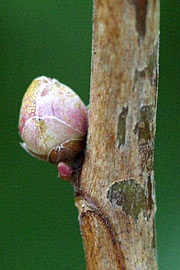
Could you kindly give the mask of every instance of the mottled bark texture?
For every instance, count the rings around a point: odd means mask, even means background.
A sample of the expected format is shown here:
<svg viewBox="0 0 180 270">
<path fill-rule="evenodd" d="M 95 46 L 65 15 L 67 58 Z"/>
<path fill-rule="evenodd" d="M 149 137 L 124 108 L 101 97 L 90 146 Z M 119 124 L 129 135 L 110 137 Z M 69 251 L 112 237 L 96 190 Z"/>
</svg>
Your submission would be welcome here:
<svg viewBox="0 0 180 270">
<path fill-rule="evenodd" d="M 106 270 L 119 269 L 129 269 L 148 270 L 157 269 L 155 239 L 154 221 L 156 209 L 154 181 L 154 149 L 156 109 L 157 103 L 158 61 L 159 26 L 159 0 L 94 0 L 93 39 L 92 66 L 90 101 L 89 126 L 85 159 L 79 181 L 75 199 L 79 212 L 79 218 L 85 250 L 87 269 L 93 270 L 98 269 Z"/>
</svg>

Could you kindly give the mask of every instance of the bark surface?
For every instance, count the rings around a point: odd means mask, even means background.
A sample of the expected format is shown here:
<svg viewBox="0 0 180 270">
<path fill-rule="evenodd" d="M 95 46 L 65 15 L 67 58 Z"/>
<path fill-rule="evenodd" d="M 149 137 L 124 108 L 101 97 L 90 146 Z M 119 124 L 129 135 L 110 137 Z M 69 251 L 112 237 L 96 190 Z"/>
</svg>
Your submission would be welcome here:
<svg viewBox="0 0 180 270">
<path fill-rule="evenodd" d="M 93 41 L 89 123 L 86 154 L 75 196 L 75 201 L 79 211 L 79 218 L 85 250 L 87 269 L 94 270 L 100 269 L 104 270 L 125 269 L 131 270 L 136 269 L 150 270 L 157 269 L 155 239 L 154 221 L 156 209 L 154 179 L 154 148 L 156 111 L 157 101 L 159 24 L 159 0 L 94 0 Z"/>
</svg>

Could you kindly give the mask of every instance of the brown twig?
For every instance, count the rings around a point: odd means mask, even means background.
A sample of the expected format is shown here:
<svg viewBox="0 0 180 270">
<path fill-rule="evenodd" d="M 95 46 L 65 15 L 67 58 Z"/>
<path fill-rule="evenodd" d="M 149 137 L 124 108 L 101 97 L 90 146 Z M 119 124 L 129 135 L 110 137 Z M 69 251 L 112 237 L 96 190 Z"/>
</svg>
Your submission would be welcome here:
<svg viewBox="0 0 180 270">
<path fill-rule="evenodd" d="M 100 269 L 129 269 L 148 270 L 157 269 L 155 241 L 154 219 L 156 208 L 154 182 L 154 146 L 157 97 L 159 25 L 159 0 L 94 0 L 93 42 L 92 68 L 90 102 L 89 126 L 85 158 L 75 199 L 79 212 L 81 229 L 84 243 L 87 266 L 89 270 Z"/>
</svg>

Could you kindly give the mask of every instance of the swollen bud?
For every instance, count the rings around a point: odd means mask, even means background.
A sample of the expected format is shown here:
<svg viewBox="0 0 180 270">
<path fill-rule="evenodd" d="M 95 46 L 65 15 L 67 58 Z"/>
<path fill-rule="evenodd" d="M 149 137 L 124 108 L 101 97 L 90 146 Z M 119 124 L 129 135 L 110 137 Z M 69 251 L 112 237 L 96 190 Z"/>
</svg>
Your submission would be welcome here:
<svg viewBox="0 0 180 270">
<path fill-rule="evenodd" d="M 62 84 L 55 79 L 51 79 L 43 76 L 35 79 L 31 84 L 24 95 L 20 112 L 19 125 L 19 132 L 24 143 L 21 144 L 26 151 L 35 157 L 46 160 L 56 165 L 60 162 L 72 161 L 76 155 L 85 148 L 85 139 L 87 130 L 88 114 L 86 107 L 78 95 L 66 85 Z"/>
</svg>

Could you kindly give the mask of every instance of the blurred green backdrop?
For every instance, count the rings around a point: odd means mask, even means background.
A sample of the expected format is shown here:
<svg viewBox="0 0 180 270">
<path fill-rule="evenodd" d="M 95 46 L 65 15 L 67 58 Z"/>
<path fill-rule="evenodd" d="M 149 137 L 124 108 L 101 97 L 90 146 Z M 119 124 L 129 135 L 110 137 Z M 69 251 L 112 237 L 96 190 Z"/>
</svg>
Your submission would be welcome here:
<svg viewBox="0 0 180 270">
<path fill-rule="evenodd" d="M 78 92 L 86 104 L 88 104 L 89 92 L 91 45 L 92 1 L 88 0 L 62 0 L 58 1 L 38 0 L 25 1 L 21 0 L 6 1 L 1 0 L 0 16 L 1 20 L 0 26 L 1 42 L 0 48 L 1 60 L 0 72 L 1 78 L 1 108 L 1 169 L 1 194 L 0 201 L 2 226 L 0 270 L 67 270 L 72 269 L 85 270 L 85 263 L 83 247 L 78 224 L 78 213 L 74 205 L 73 190 L 68 183 L 57 178 L 57 171 L 55 167 L 32 158 L 19 146 L 20 139 L 17 132 L 19 110 L 23 94 L 33 78 L 42 75 L 56 78 Z M 180 260 L 180 145 L 179 141 L 180 127 L 180 117 L 179 113 L 180 103 L 180 79 L 178 68 L 180 63 L 179 54 L 179 23 L 178 13 L 180 9 L 180 1 L 162 0 L 161 5 L 161 37 L 160 60 L 160 75 L 155 164 L 156 191 L 158 208 L 156 221 L 157 225 L 157 237 L 159 265 L 159 270 L 179 270 Z"/>
</svg>

